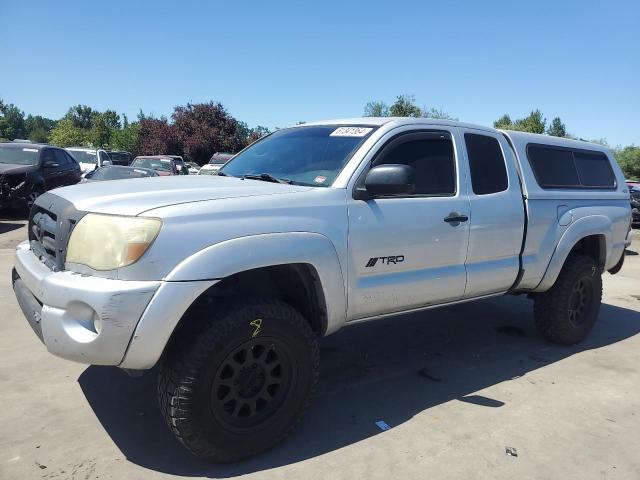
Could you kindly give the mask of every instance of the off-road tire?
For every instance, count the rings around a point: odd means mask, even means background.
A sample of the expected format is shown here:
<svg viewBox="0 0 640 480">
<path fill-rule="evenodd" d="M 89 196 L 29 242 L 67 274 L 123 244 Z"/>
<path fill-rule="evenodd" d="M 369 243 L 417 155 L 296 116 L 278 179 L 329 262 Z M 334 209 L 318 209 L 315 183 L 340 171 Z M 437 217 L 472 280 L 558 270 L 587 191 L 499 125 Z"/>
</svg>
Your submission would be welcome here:
<svg viewBox="0 0 640 480">
<path fill-rule="evenodd" d="M 546 339 L 554 343 L 564 345 L 572 345 L 580 342 L 588 336 L 598 316 L 602 295 L 602 283 L 601 272 L 595 261 L 590 257 L 578 254 L 571 254 L 567 259 L 555 283 L 548 291 L 537 294 L 534 298 L 534 315 L 536 327 Z M 582 292 L 589 298 L 579 315 L 575 314 L 581 301 L 577 297 L 582 298 Z"/>
<path fill-rule="evenodd" d="M 295 308 L 279 300 L 255 299 L 232 302 L 224 306 L 216 305 L 214 314 L 199 310 L 194 312 L 188 327 L 181 329 L 173 340 L 160 365 L 158 392 L 161 411 L 169 427 L 178 439 L 192 454 L 216 463 L 232 462 L 254 455 L 270 448 L 286 437 L 295 427 L 308 403 L 319 374 L 319 350 L 316 336 L 305 319 Z M 280 370 L 284 386 L 266 386 L 265 374 L 269 382 L 269 357 L 281 355 L 282 364 L 290 360 L 290 367 L 284 366 Z M 267 400 L 259 398 L 239 408 L 240 402 L 245 402 L 245 394 L 258 390 L 264 392 L 270 388 L 276 388 L 269 409 L 258 412 L 256 405 Z M 227 387 L 219 382 L 236 382 L 230 387 L 235 398 L 231 406 L 222 404 L 220 390 Z M 262 365 L 258 365 L 259 373 L 255 374 L 254 354 L 264 344 L 267 348 L 261 355 Z M 248 362 L 239 367 L 234 352 L 243 352 Z M 249 417 L 241 418 L 241 409 L 249 408 Z M 245 428 L 252 421 L 260 422 Z M 273 398 L 280 398 L 278 406 Z M 292 375 L 283 375 L 289 369 Z M 243 388 L 235 386 L 239 381 Z"/>
</svg>

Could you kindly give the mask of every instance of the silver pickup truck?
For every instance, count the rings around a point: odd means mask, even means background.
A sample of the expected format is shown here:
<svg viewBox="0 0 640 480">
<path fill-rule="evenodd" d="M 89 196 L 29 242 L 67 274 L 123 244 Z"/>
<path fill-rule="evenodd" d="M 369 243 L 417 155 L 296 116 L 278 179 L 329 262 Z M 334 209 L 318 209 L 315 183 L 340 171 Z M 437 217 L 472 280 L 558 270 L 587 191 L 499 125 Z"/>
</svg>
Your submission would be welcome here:
<svg viewBox="0 0 640 480">
<path fill-rule="evenodd" d="M 362 118 L 311 123 L 274 132 L 240 152 L 214 176 L 183 176 L 103 182 L 62 188 L 39 196 L 29 216 L 29 240 L 17 248 L 13 278 L 15 294 L 30 325 L 52 354 L 83 363 L 118 366 L 131 372 L 159 366 L 159 403 L 170 429 L 191 453 L 217 462 L 232 461 L 266 450 L 288 434 L 301 416 L 319 374 L 318 338 L 354 323 L 509 293 L 533 297 L 535 321 L 543 337 L 558 344 L 573 344 L 587 337 L 600 311 L 603 271 L 617 272 L 622 266 L 631 217 L 628 188 L 610 150 L 597 144 L 430 119 Z"/>
</svg>

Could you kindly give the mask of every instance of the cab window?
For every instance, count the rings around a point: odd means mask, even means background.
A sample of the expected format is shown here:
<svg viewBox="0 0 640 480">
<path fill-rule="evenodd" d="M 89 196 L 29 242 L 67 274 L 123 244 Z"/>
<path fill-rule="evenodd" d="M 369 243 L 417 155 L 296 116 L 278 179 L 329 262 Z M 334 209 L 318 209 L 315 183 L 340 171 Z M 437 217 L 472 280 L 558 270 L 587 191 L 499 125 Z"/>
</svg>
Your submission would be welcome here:
<svg viewBox="0 0 640 480">
<path fill-rule="evenodd" d="M 390 142 L 381 152 L 378 158 L 374 161 L 372 166 L 387 164 L 404 164 L 412 167 L 414 175 L 415 189 L 412 196 L 453 196 L 456 191 L 456 175 L 454 149 L 452 140 L 448 132 L 431 132 L 427 133 L 416 133 L 406 134 Z"/>
<path fill-rule="evenodd" d="M 490 136 L 478 134 L 465 133 L 464 138 L 468 156 L 471 176 L 471 180 L 473 192 L 477 195 L 483 195 L 500 192 L 506 190 L 508 186 L 508 178 L 504 158 L 499 144 L 496 138 Z"/>
</svg>

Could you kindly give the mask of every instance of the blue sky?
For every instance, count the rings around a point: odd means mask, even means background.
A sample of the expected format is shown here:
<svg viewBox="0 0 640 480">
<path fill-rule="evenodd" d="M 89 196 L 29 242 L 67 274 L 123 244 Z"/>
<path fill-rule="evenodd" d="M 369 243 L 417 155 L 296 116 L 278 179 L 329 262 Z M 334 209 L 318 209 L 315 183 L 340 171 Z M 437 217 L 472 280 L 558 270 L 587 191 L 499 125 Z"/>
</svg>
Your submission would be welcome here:
<svg viewBox="0 0 640 480">
<path fill-rule="evenodd" d="M 390 104 L 399 93 L 414 94 L 419 105 L 440 107 L 464 121 L 487 125 L 507 111 L 515 119 L 538 107 L 549 120 L 559 114 L 571 133 L 586 138 L 606 138 L 611 145 L 640 143 L 640 0 L 578 1 L 379 1 L 199 1 L 0 1 L 1 98 L 31 113 L 60 118 L 71 105 L 82 103 L 100 109 L 112 108 L 133 118 L 141 107 L 146 114 L 169 115 L 175 105 L 212 100 L 221 101 L 234 116 L 252 125 L 287 126 L 298 121 L 361 115 L 366 101 L 380 98 Z"/>
</svg>

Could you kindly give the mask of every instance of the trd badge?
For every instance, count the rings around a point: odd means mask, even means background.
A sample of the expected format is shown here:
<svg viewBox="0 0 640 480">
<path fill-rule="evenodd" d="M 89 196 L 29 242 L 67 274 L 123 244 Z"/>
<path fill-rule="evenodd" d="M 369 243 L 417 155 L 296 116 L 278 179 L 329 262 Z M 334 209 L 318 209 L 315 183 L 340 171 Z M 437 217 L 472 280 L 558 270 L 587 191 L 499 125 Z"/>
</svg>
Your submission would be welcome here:
<svg viewBox="0 0 640 480">
<path fill-rule="evenodd" d="M 366 265 L 366 268 L 373 267 L 380 261 L 381 264 L 385 264 L 387 265 L 401 263 L 403 262 L 405 258 L 404 255 L 399 255 L 395 256 L 375 257 L 370 258 Z"/>
</svg>

